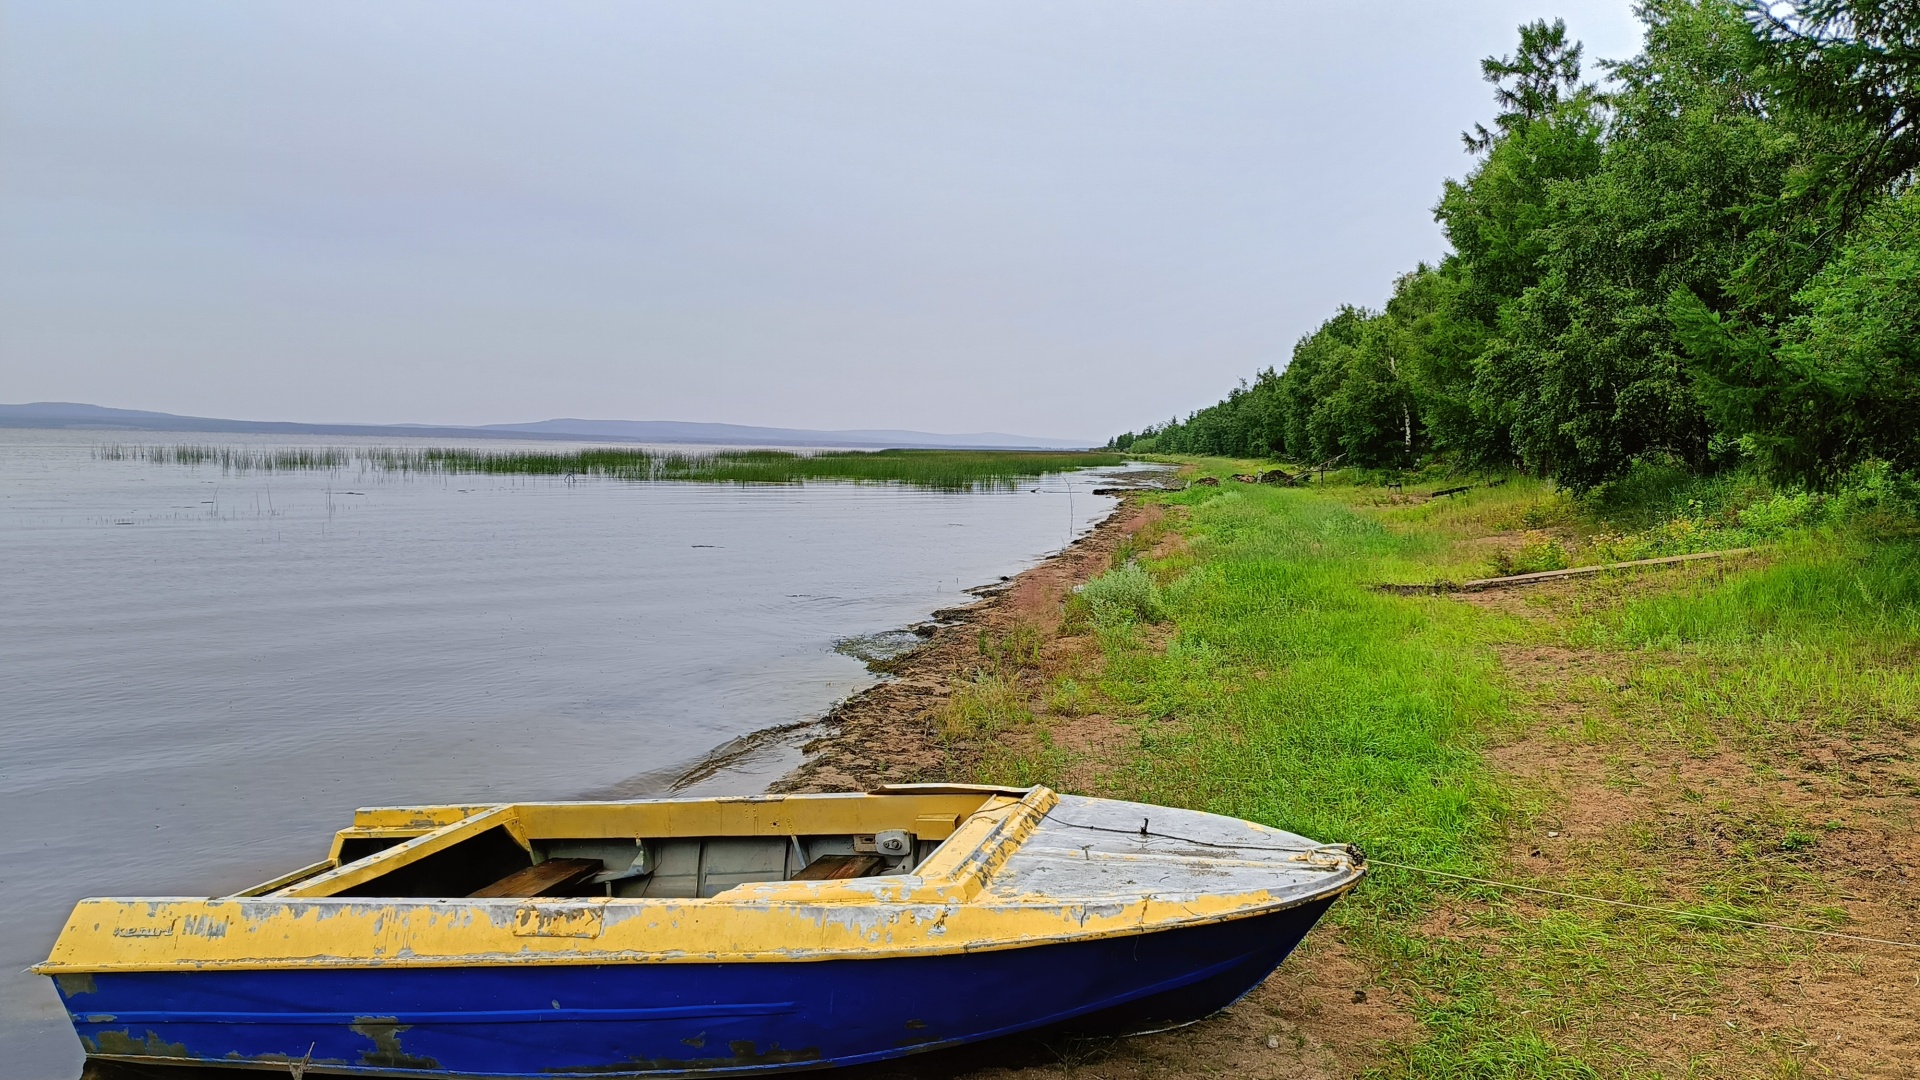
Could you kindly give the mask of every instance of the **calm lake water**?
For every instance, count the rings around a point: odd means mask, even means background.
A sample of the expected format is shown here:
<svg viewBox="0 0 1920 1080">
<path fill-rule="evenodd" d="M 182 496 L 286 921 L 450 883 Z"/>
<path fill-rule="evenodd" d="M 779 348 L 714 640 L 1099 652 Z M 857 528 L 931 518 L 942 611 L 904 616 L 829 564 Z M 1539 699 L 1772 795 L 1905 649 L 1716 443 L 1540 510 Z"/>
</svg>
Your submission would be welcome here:
<svg viewBox="0 0 1920 1080">
<path fill-rule="evenodd" d="M 43 958 L 74 900 L 85 895 L 207 895 L 233 890 L 321 857 L 357 805 L 559 798 L 660 791 L 716 747 L 744 734 L 815 716 L 871 681 L 863 665 L 834 651 L 836 640 L 906 626 L 1065 545 L 1110 511 L 1115 500 L 1090 494 L 1096 474 L 1046 478 L 1013 491 L 952 494 L 841 484 L 765 487 L 467 476 L 400 477 L 359 472 L 222 474 L 221 469 L 95 459 L 103 443 L 169 444 L 176 436 L 0 430 L 0 822 L 0 1077 L 44 1079 L 78 1074 L 80 1051 L 50 986 L 20 969 Z M 696 792 L 755 792 L 797 760 L 791 739 L 702 780 Z M 313 440 L 188 436 L 188 440 L 264 446 L 315 445 Z"/>
</svg>

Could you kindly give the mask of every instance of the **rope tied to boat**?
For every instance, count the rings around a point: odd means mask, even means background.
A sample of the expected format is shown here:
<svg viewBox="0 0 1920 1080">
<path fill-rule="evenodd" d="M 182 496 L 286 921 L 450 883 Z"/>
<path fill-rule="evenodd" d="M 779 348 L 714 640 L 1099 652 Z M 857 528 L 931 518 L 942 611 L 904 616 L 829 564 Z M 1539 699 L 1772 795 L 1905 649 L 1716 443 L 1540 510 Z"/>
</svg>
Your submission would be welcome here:
<svg viewBox="0 0 1920 1080">
<path fill-rule="evenodd" d="M 1067 827 L 1125 835 L 1139 839 L 1156 838 L 1216 849 L 1304 854 L 1340 851 L 1348 855 L 1356 865 L 1373 865 L 1516 892 L 1536 894 L 1642 912 L 1688 921 L 1706 921 L 1898 948 L 1920 950 L 1920 943 L 1693 911 L 1681 908 L 1645 904 L 1480 877 L 1367 856 L 1353 844 L 1320 844 L 1308 846 L 1259 845 L 1215 842 L 1149 830 L 1145 819 L 1139 829 L 1110 827 L 1067 821 L 1049 813 L 1047 820 Z"/>
</svg>

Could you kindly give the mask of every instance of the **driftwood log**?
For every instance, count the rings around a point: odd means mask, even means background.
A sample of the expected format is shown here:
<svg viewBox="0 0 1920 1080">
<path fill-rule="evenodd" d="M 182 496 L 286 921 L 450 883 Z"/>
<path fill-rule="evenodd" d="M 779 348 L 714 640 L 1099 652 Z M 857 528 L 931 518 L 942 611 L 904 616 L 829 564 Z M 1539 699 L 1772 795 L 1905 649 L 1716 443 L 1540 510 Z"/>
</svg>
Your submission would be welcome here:
<svg viewBox="0 0 1920 1080">
<path fill-rule="evenodd" d="M 1429 584 L 1383 584 L 1375 587 L 1381 591 L 1409 595 L 1450 592 L 1475 592 L 1528 585 L 1569 578 L 1588 576 L 1615 570 L 1667 566 L 1696 561 L 1738 556 L 1751 553 L 1751 547 L 1639 560 L 1474 580 L 1456 583 L 1442 581 Z"/>
</svg>

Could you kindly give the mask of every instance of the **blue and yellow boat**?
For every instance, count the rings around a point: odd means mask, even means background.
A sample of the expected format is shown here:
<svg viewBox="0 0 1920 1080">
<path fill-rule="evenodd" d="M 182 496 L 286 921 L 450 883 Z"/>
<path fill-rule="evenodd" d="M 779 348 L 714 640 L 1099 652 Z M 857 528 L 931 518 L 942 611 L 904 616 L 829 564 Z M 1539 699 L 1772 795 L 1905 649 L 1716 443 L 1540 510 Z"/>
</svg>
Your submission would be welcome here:
<svg viewBox="0 0 1920 1080">
<path fill-rule="evenodd" d="M 52 977 L 91 1058 L 154 1064 L 228 1065 L 316 1075 L 506 1077 L 709 1076 L 853 1065 L 1065 1023 L 1136 1032 L 1194 1021 L 1230 1004 L 1264 979 L 1365 869 L 1352 851 L 1228 817 L 1030 789 L 908 785 L 867 794 L 363 809 L 334 839 L 328 859 L 228 897 L 82 900 L 38 972 Z"/>
</svg>

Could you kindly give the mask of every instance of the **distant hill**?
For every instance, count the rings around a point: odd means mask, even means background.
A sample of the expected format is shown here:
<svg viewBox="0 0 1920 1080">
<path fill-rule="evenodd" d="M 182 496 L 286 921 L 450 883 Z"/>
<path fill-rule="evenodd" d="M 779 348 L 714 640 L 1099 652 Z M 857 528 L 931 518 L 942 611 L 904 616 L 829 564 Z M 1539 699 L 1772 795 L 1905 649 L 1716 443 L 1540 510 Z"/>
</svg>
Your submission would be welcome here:
<svg viewBox="0 0 1920 1080">
<path fill-rule="evenodd" d="M 415 437 L 542 439 L 682 444 L 751 445 L 814 447 L 1020 449 L 1053 448 L 1086 448 L 1091 441 L 1041 438 L 1000 433 L 945 434 L 899 430 L 808 430 L 697 422 L 555 419 L 529 423 L 465 426 L 320 424 L 222 419 L 100 407 L 82 403 L 40 402 L 16 405 L 0 404 L 0 428 L 65 428 L 130 431 Z"/>
</svg>

